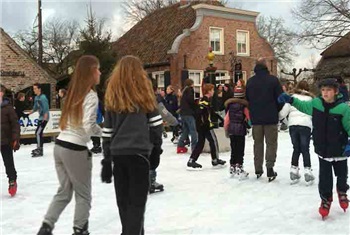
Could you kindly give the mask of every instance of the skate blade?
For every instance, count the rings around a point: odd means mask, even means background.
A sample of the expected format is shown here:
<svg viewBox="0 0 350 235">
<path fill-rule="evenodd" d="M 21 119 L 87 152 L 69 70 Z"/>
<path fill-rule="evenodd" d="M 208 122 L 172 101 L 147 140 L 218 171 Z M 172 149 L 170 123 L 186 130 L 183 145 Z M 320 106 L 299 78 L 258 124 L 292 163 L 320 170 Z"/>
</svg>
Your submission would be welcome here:
<svg viewBox="0 0 350 235">
<path fill-rule="evenodd" d="M 310 186 L 313 185 L 314 181 L 314 180 L 310 181 L 306 181 L 306 186 Z"/>
<path fill-rule="evenodd" d="M 160 189 L 162 190 L 158 190 L 150 191 L 149 194 L 154 194 L 159 193 L 164 191 L 164 189 Z"/>
<path fill-rule="evenodd" d="M 272 176 L 274 177 L 268 177 L 268 182 L 271 182 L 275 180 L 276 178 L 276 176 Z"/>
<path fill-rule="evenodd" d="M 243 181 L 249 179 L 249 174 L 242 176 L 239 177 L 239 181 Z"/>
<path fill-rule="evenodd" d="M 190 171 L 202 171 L 202 168 L 197 168 L 187 167 L 187 170 Z"/>
<path fill-rule="evenodd" d="M 294 179 L 296 180 L 291 180 L 291 183 L 289 184 L 293 185 L 297 184 L 301 181 L 298 179 Z"/>
<path fill-rule="evenodd" d="M 212 166 L 213 169 L 221 169 L 226 167 L 226 165 L 215 165 L 217 166 Z"/>
</svg>

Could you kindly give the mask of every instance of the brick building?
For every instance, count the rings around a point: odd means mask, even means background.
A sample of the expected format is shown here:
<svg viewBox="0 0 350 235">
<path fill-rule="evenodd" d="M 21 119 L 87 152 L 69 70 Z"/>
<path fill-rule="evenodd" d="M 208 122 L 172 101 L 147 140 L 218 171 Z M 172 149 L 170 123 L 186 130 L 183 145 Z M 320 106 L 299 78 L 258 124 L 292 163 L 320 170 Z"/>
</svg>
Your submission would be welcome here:
<svg viewBox="0 0 350 235">
<path fill-rule="evenodd" d="M 113 44 L 113 48 L 119 58 L 125 55 L 136 55 L 145 63 L 145 67 L 159 87 L 166 87 L 169 83 L 180 89 L 183 80 L 188 77 L 194 80 L 197 92 L 204 75 L 205 69 L 208 65 L 207 55 L 209 47 L 212 47 L 215 54 L 214 66 L 217 67 L 216 78 L 218 83 L 226 83 L 232 80 L 232 66 L 230 59 L 234 58 L 242 62 L 243 79 L 247 79 L 252 76 L 256 58 L 265 57 L 269 62 L 269 69 L 273 74 L 277 74 L 277 64 L 273 50 L 267 41 L 259 35 L 256 26 L 256 18 L 259 13 L 255 12 L 225 7 L 217 1 L 187 1 L 183 0 L 178 3 L 156 11 L 147 16 L 133 27 Z"/>
<path fill-rule="evenodd" d="M 0 29 L 1 33 L 0 32 L 1 37 L 0 41 L 1 45 L 1 63 L 1 84 L 13 93 L 24 92 L 29 96 L 33 95 L 32 90 L 32 84 L 37 83 L 43 84 L 43 92 L 48 98 L 50 103 L 50 107 L 55 107 L 55 89 L 56 81 L 25 52 L 1 27 Z"/>
</svg>

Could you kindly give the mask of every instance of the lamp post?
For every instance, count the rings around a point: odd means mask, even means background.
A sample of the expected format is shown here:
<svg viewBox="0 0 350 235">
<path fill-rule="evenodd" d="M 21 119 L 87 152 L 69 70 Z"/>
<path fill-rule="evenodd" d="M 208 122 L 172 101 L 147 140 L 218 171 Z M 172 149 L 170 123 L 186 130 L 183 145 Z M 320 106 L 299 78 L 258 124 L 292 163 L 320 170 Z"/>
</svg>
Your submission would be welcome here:
<svg viewBox="0 0 350 235">
<path fill-rule="evenodd" d="M 293 80 L 292 80 L 294 83 L 295 86 L 297 82 L 297 79 L 302 72 L 310 72 L 308 71 L 314 72 L 317 70 L 313 69 L 306 69 L 308 68 L 301 69 L 300 67 L 298 71 L 295 67 L 294 69 L 293 67 L 292 72 L 285 72 L 282 68 L 281 73 L 288 75 L 293 76 Z"/>
</svg>

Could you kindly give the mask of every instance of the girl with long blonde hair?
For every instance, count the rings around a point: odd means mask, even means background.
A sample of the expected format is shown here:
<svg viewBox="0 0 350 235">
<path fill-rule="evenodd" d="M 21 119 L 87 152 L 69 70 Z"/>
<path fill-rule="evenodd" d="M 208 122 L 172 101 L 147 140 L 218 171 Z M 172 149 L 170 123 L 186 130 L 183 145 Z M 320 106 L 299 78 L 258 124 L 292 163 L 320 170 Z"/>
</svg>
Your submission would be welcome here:
<svg viewBox="0 0 350 235">
<path fill-rule="evenodd" d="M 98 98 L 94 88 L 100 81 L 99 61 L 95 56 L 85 55 L 78 60 L 72 77 L 69 86 L 60 121 L 61 132 L 57 138 L 54 149 L 54 154 L 55 164 L 60 186 L 45 216 L 42 226 L 37 235 L 51 235 L 55 224 L 62 212 L 71 200 L 74 191 L 76 200 L 73 231 L 75 235 L 88 235 L 88 225 L 89 213 L 91 206 L 91 175 L 92 165 L 91 154 L 86 146 L 89 141 L 91 136 L 101 136 L 102 132 L 101 128 L 96 123 L 96 115 L 98 104 Z"/>
<path fill-rule="evenodd" d="M 143 224 L 145 208 L 149 187 L 149 173 L 150 167 L 149 158 L 152 148 L 161 144 L 162 120 L 156 107 L 156 101 L 150 80 L 149 80 L 141 62 L 137 57 L 131 56 L 124 56 L 118 63 L 114 69 L 108 81 L 105 97 L 105 119 L 102 137 L 103 137 L 103 148 L 104 158 L 102 161 L 102 182 L 111 183 L 112 174 L 114 175 L 114 184 L 121 222 L 123 235 L 131 235 L 144 234 Z M 112 161 L 114 166 L 112 172 Z"/>
</svg>

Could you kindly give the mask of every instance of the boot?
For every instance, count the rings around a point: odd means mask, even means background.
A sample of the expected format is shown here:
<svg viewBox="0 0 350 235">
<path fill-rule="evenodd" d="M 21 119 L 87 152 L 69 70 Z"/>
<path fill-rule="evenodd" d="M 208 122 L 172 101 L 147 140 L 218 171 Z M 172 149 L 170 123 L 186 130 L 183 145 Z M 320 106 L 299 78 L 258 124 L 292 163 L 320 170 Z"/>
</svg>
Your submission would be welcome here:
<svg viewBox="0 0 350 235">
<path fill-rule="evenodd" d="M 344 192 L 337 191 L 338 195 L 339 202 L 340 206 L 344 211 L 345 213 L 346 211 L 347 207 L 348 209 L 349 201 L 347 197 L 347 194 Z"/>
<path fill-rule="evenodd" d="M 221 166 L 225 165 L 226 161 L 216 158 L 217 159 L 212 160 L 212 166 L 215 166 L 213 167 L 217 166 Z"/>
<path fill-rule="evenodd" d="M 232 176 L 236 175 L 237 171 L 236 166 L 236 164 L 231 164 L 230 167 L 230 173 Z"/>
<path fill-rule="evenodd" d="M 41 147 L 40 146 L 37 150 L 32 153 L 32 157 L 39 157 L 43 156 L 43 148 Z"/>
<path fill-rule="evenodd" d="M 183 153 L 187 153 L 188 151 L 189 150 L 185 147 L 177 147 L 177 152 L 178 154 Z"/>
<path fill-rule="evenodd" d="M 198 169 L 198 170 L 202 168 L 202 165 L 199 164 L 191 158 L 190 158 L 187 164 L 188 169 L 190 170 L 193 169 L 191 170 L 196 169 L 194 170 Z"/>
<path fill-rule="evenodd" d="M 313 174 L 312 173 L 312 169 L 309 167 L 305 167 L 304 172 L 305 181 L 308 183 L 311 182 L 313 182 L 315 178 Z"/>
<path fill-rule="evenodd" d="M 16 193 L 17 191 L 17 185 L 16 180 L 10 180 L 9 182 L 9 186 L 8 191 L 12 198 Z"/>
<path fill-rule="evenodd" d="M 164 186 L 161 184 L 157 182 L 156 181 L 157 174 L 156 170 L 150 170 L 150 187 L 149 192 L 152 193 L 158 192 L 160 191 L 164 191 Z"/>
<path fill-rule="evenodd" d="M 243 180 L 248 178 L 249 173 L 248 173 L 243 169 L 243 165 L 237 164 L 236 165 L 236 173 L 239 177 L 239 180 Z"/>
<path fill-rule="evenodd" d="M 275 179 L 277 176 L 277 172 L 274 171 L 273 168 L 267 168 L 267 173 L 268 181 L 270 182 L 274 180 L 275 180 Z"/>
<path fill-rule="evenodd" d="M 51 226 L 44 222 L 41 227 L 38 233 L 36 234 L 39 235 L 52 235 L 52 230 Z"/>
<path fill-rule="evenodd" d="M 331 206 L 332 201 L 332 197 L 327 200 L 322 199 L 321 204 L 319 210 L 319 212 L 322 217 L 322 219 L 326 219 L 324 218 L 329 215 L 329 213 Z"/>
<path fill-rule="evenodd" d="M 255 173 L 257 177 L 258 180 L 261 176 L 262 176 L 264 172 L 262 171 L 256 171 Z"/>
<path fill-rule="evenodd" d="M 82 229 L 75 227 L 73 227 L 73 229 L 74 233 L 71 235 L 89 235 L 90 233 L 88 231 L 88 222 L 87 222 Z"/>
<path fill-rule="evenodd" d="M 297 166 L 293 166 L 292 164 L 290 171 L 290 178 L 292 182 L 293 183 L 297 183 L 299 181 L 300 177 L 301 177 L 299 171 L 299 167 Z"/>
</svg>

